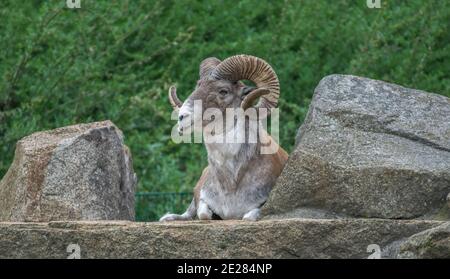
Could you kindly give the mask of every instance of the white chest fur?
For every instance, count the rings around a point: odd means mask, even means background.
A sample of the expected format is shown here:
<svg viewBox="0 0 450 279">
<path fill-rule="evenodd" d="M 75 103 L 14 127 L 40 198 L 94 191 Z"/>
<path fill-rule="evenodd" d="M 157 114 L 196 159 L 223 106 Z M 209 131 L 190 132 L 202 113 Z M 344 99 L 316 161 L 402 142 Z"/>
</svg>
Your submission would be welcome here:
<svg viewBox="0 0 450 279">
<path fill-rule="evenodd" d="M 266 200 L 270 190 L 264 182 L 264 178 L 256 177 L 252 170 L 255 166 L 250 165 L 257 155 L 258 143 L 252 143 L 248 144 L 242 143 L 211 143 L 206 145 L 208 153 L 209 167 L 208 178 L 201 190 L 200 195 L 200 199 L 207 204 L 212 211 L 224 219 L 240 219 L 248 212 L 253 209 L 257 208 Z M 251 133 L 256 131 L 249 131 Z"/>
</svg>

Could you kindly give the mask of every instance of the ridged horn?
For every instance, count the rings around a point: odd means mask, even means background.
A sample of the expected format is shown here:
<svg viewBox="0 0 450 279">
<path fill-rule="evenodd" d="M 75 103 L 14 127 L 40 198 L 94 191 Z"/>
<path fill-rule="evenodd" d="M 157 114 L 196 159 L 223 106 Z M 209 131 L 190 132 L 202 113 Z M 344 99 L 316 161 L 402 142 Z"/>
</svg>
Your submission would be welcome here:
<svg viewBox="0 0 450 279">
<path fill-rule="evenodd" d="M 170 103 L 174 109 L 179 109 L 182 105 L 182 103 L 177 96 L 176 92 L 176 88 L 175 86 L 171 86 L 169 89 L 169 93 L 168 95 Z"/>
<path fill-rule="evenodd" d="M 269 90 L 265 88 L 258 88 L 253 91 L 244 98 L 241 104 L 241 108 L 242 108 L 245 110 L 250 107 L 251 107 L 254 102 L 260 97 L 266 95 L 270 93 L 270 90 Z"/>
<path fill-rule="evenodd" d="M 270 91 L 268 94 L 261 94 L 262 92 L 256 90 L 248 95 L 246 99 L 252 100 L 256 99 L 251 94 L 260 94 L 260 102 L 254 107 L 259 108 L 267 108 L 270 112 L 270 108 L 273 108 L 277 106 L 280 90 L 278 78 L 272 67 L 267 62 L 260 58 L 248 55 L 237 55 L 228 58 L 221 62 L 211 73 L 211 77 L 215 79 L 223 79 L 232 81 L 245 80 L 249 80 L 256 84 L 256 88 L 264 88 Z M 242 105 L 246 106 L 250 102 L 243 102 Z"/>
<path fill-rule="evenodd" d="M 199 74 L 200 78 L 202 78 L 211 73 L 216 67 L 216 66 L 220 64 L 221 62 L 220 60 L 214 57 L 210 57 L 205 59 L 201 62 L 199 70 Z"/>
</svg>

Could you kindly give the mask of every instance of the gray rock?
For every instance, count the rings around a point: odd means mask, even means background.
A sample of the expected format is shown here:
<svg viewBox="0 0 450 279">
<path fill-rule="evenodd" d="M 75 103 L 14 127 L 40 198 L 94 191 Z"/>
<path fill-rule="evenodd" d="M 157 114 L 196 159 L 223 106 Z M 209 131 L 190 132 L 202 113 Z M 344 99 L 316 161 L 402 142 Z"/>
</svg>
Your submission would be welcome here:
<svg viewBox="0 0 450 279">
<path fill-rule="evenodd" d="M 262 217 L 263 220 L 282 219 L 287 219 L 296 218 L 301 215 L 301 218 L 324 219 L 341 219 L 346 217 L 332 212 L 320 209 L 302 208 L 298 208 L 291 211 L 283 213 L 267 215 Z"/>
<path fill-rule="evenodd" d="M 435 258 L 445 258 L 450 259 L 450 222 L 446 222 L 446 223 L 434 228 L 426 230 L 417 234 L 413 235 L 400 245 L 399 253 L 398 258 L 424 258 L 428 259 Z"/>
<path fill-rule="evenodd" d="M 281 220 L 265 220 L 257 222 L 235 221 L 197 221 L 165 223 L 148 223 L 97 221 L 34 223 L 0 223 L 0 258 L 67 258 L 74 250 L 68 248 L 78 247 L 81 258 L 366 258 L 378 255 L 382 258 L 388 255 L 386 249 L 394 242 L 425 230 L 439 226 L 444 222 L 437 221 L 417 220 L 345 219 L 324 220 L 320 219 L 285 219 Z"/>
<path fill-rule="evenodd" d="M 317 87 L 306 118 L 298 133 L 296 147 L 263 209 L 263 214 L 286 214 L 301 209 L 325 211 L 351 217 L 401 218 L 426 218 L 449 219 L 446 197 L 450 190 L 450 99 L 442 96 L 370 79 L 352 76 L 332 75 L 324 78 Z M 304 217 L 300 213 L 296 217 Z"/>
<path fill-rule="evenodd" d="M 134 198 L 136 179 L 129 150 L 123 143 L 123 136 L 120 130 L 110 121 L 88 124 L 81 124 L 33 134 L 24 138 L 17 143 L 14 161 L 7 173 L 0 183 L 0 221 L 25 221 L 42 222 L 54 220 L 134 220 Z"/>
</svg>

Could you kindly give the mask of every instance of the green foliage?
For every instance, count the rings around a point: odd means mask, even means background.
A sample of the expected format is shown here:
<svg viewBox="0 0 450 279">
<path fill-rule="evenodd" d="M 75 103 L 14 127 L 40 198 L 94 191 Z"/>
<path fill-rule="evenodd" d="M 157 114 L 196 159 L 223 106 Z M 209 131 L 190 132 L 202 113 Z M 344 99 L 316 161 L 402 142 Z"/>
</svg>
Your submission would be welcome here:
<svg viewBox="0 0 450 279">
<path fill-rule="evenodd" d="M 382 0 L 382 9 L 368 9 L 365 0 L 320 1 L 316 0 L 271 1 L 265 0 L 227 1 L 160 0 L 144 1 L 127 0 L 115 1 L 81 0 L 82 9 L 68 9 L 65 5 L 66 0 L 34 1 L 1 0 L 0 8 L 0 178 L 5 174 L 12 160 L 16 140 L 33 132 L 78 123 L 110 119 L 124 131 L 127 145 L 132 149 L 135 169 L 139 178 L 139 191 L 190 192 L 206 163 L 205 151 L 200 144 L 174 144 L 169 137 L 174 121 L 170 120 L 171 110 L 167 100 L 167 88 L 176 83 L 180 97 L 186 98 L 194 87 L 198 74 L 198 65 L 203 58 L 214 56 L 222 59 L 234 54 L 246 53 L 264 58 L 275 68 L 281 82 L 280 127 L 281 145 L 290 151 L 293 146 L 295 134 L 305 115 L 315 87 L 323 76 L 334 73 L 352 74 L 383 80 L 450 96 L 450 29 L 450 9 L 447 1 L 435 0 L 428 1 L 414 0 L 406 1 Z M 138 204 L 141 213 L 146 204 Z"/>
<path fill-rule="evenodd" d="M 158 220 L 163 215 L 168 212 L 177 212 L 181 213 L 184 212 L 192 200 L 192 194 L 187 192 L 180 193 L 168 192 L 140 192 L 136 194 L 136 221 Z"/>
</svg>

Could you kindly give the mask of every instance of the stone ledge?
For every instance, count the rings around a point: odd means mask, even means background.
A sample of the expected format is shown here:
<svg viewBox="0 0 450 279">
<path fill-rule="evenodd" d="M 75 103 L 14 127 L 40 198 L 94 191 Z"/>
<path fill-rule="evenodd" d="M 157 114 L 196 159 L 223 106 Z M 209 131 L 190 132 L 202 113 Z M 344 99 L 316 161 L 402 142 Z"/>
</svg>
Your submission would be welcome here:
<svg viewBox="0 0 450 279">
<path fill-rule="evenodd" d="M 63 221 L 44 223 L 26 223 L 0 222 L 0 258 L 68 258 L 67 247 L 70 243 L 80 245 L 81 258 L 366 258 L 371 254 L 366 250 L 369 244 L 378 244 L 382 250 L 382 257 L 396 257 L 399 245 L 410 236 L 445 223 L 440 221 L 418 220 L 356 219 L 287 219 L 283 220 L 265 220 L 257 222 L 233 221 L 201 221 L 162 223 L 144 223 L 121 221 Z"/>
</svg>

